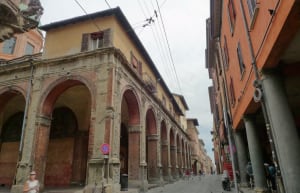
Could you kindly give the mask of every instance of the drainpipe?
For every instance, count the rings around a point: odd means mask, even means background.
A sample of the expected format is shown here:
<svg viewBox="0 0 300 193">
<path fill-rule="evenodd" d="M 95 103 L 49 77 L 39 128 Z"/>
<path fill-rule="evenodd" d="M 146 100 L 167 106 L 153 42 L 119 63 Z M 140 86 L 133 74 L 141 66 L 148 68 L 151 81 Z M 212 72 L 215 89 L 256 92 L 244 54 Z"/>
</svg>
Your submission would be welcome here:
<svg viewBox="0 0 300 193">
<path fill-rule="evenodd" d="M 33 82 L 33 78 L 34 68 L 33 60 L 31 57 L 30 62 L 31 72 L 30 77 L 28 83 L 28 87 L 26 95 L 25 109 L 24 112 L 23 121 L 22 125 L 21 136 L 19 148 L 19 161 L 21 161 L 22 156 L 22 152 L 24 140 L 25 127 L 27 122 L 28 114 L 28 108 L 30 100 L 30 95 L 32 87 Z"/>
<path fill-rule="evenodd" d="M 277 178 L 280 179 L 279 182 L 282 182 L 281 174 L 279 165 L 278 164 L 278 158 L 277 156 L 273 138 L 269 118 L 267 114 L 265 101 L 264 101 L 262 92 L 263 94 L 259 72 L 256 61 L 256 57 L 254 53 L 253 45 L 251 40 L 250 33 L 248 29 L 248 24 L 245 15 L 245 10 L 243 5 L 242 0 L 240 0 L 240 6 L 243 19 L 243 22 L 246 33 L 248 45 L 249 47 L 251 59 L 251 63 L 254 70 L 255 77 L 254 86 L 255 88 L 254 97 L 253 97 L 255 102 L 260 102 L 261 104 L 263 114 L 268 137 L 271 148 L 272 154 L 273 163 L 274 163 L 276 170 Z M 269 30 L 274 17 L 274 15 L 279 5 L 280 1 L 281 0 L 278 0 L 274 10 L 269 10 L 270 14 L 272 14 L 272 16 L 268 25 L 262 41 L 261 43 L 258 51 L 260 51 L 265 40 Z M 280 187 L 283 187 L 283 183 L 279 183 Z M 283 190 L 283 188 L 280 189 Z"/>
</svg>

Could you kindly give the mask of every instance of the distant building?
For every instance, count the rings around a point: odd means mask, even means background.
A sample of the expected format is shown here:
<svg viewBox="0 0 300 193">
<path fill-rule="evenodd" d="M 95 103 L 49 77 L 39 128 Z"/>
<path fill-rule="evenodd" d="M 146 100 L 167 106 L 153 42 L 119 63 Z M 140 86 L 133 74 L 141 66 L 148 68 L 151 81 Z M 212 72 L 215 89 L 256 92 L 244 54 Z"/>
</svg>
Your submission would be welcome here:
<svg viewBox="0 0 300 193">
<path fill-rule="evenodd" d="M 279 192 L 294 193 L 299 192 L 300 186 L 298 180 L 300 176 L 300 154 L 296 153 L 300 146 L 300 140 L 299 136 L 300 130 L 300 91 L 300 42 L 300 28 L 299 15 L 300 5 L 298 1 L 291 0 L 281 1 L 261 1 L 249 0 L 245 1 L 231 0 L 211 0 L 211 15 L 207 22 L 207 39 L 206 62 L 210 77 L 213 81 L 213 85 L 209 89 L 211 107 L 214 117 L 213 133 L 216 166 L 218 170 L 222 170 L 233 161 L 230 156 L 230 149 L 235 157 L 235 168 L 239 171 L 242 184 L 247 184 L 245 169 L 248 161 L 252 163 L 256 191 L 265 191 L 268 187 L 263 163 L 273 164 L 276 168 L 277 174 L 276 178 Z"/>
</svg>

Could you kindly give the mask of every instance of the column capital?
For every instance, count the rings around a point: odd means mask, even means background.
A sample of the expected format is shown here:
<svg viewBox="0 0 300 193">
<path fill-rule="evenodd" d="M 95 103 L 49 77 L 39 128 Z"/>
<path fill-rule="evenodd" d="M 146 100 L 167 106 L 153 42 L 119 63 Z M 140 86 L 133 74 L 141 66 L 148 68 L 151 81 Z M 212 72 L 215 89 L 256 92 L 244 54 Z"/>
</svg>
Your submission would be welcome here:
<svg viewBox="0 0 300 193">
<path fill-rule="evenodd" d="M 158 135 L 156 134 L 151 134 L 147 136 L 147 139 L 150 141 L 158 141 Z"/>
<path fill-rule="evenodd" d="M 140 125 L 129 125 L 128 128 L 128 132 L 131 133 L 140 133 L 141 131 Z"/>
<path fill-rule="evenodd" d="M 40 125 L 48 127 L 51 125 L 52 118 L 48 116 L 44 115 L 37 115 L 36 120 L 36 125 Z"/>
</svg>

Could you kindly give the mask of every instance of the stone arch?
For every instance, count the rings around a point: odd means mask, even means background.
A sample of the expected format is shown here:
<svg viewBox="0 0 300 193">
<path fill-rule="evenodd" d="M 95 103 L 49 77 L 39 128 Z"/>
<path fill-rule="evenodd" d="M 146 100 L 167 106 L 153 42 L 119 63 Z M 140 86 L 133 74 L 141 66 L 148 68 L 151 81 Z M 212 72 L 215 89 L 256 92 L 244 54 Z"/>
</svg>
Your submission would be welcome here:
<svg viewBox="0 0 300 193">
<path fill-rule="evenodd" d="M 36 144 L 40 147 L 35 147 L 35 154 L 34 167 L 39 174 L 39 179 L 42 185 L 45 181 L 45 186 L 68 186 L 76 183 L 81 184 L 85 182 L 86 174 L 86 164 L 92 148 L 88 147 L 93 145 L 93 127 L 90 128 L 91 120 L 91 113 L 95 105 L 93 92 L 95 92 L 94 87 L 88 80 L 80 76 L 71 76 L 60 78 L 50 83 L 43 93 L 40 100 L 39 114 L 37 116 Z M 76 133 L 73 135 L 62 137 L 65 139 L 53 139 L 51 136 L 51 132 L 55 123 L 55 114 L 60 107 L 67 109 L 65 115 L 63 112 L 61 116 L 71 115 L 69 117 L 77 126 Z M 58 159 L 53 161 L 50 157 L 52 155 L 58 155 L 68 161 Z M 56 172 L 53 171 L 51 164 L 53 164 L 56 168 Z M 62 124 L 63 129 L 67 129 L 67 126 Z"/>
<path fill-rule="evenodd" d="M 186 150 L 185 146 L 186 148 L 183 136 L 181 139 L 181 152 L 182 162 L 182 166 L 183 170 L 188 167 L 186 167 L 187 161 L 187 157 Z"/>
<path fill-rule="evenodd" d="M 158 135 L 157 130 L 156 117 L 153 108 L 150 107 L 147 111 L 146 114 L 146 133 L 145 131 L 146 137 L 146 158 L 148 171 L 147 172 L 147 176 L 149 181 L 155 181 L 159 180 L 159 171 L 157 166 L 158 160 L 157 152 L 158 144 Z"/>
<path fill-rule="evenodd" d="M 168 160 L 168 133 L 165 121 L 163 119 L 160 124 L 160 128 L 161 146 L 161 158 L 162 170 L 162 174 L 165 180 L 166 179 L 168 178 L 168 167 L 169 169 Z"/>
<path fill-rule="evenodd" d="M 46 88 L 41 97 L 40 103 L 40 114 L 44 115 L 45 116 L 49 116 L 49 112 L 51 114 L 52 110 L 51 108 L 58 97 L 59 95 L 69 88 L 70 88 L 77 85 L 84 85 L 89 91 L 91 99 L 91 109 L 94 110 L 95 108 L 95 97 L 96 87 L 90 81 L 83 77 L 79 75 L 71 75 L 73 76 L 62 77 L 54 81 Z"/>
<path fill-rule="evenodd" d="M 3 108 L 7 102 L 8 101 L 14 97 L 18 95 L 24 97 L 22 98 L 26 99 L 26 93 L 24 89 L 20 87 L 16 86 L 10 86 L 8 87 L 7 87 L 0 89 L 0 112 L 2 112 Z"/>
<path fill-rule="evenodd" d="M 182 166 L 183 168 L 182 161 L 183 161 L 182 156 L 182 147 L 180 137 L 178 132 L 176 135 L 176 139 L 177 155 L 177 163 L 179 174 L 183 174 L 181 173 L 182 171 Z"/>
<path fill-rule="evenodd" d="M 0 184 L 2 185 L 11 186 L 16 173 L 16 166 L 18 161 L 19 155 L 20 141 L 21 137 L 24 114 L 25 105 L 26 101 L 25 96 L 25 91 L 21 87 L 15 86 L 9 86 L 11 87 L 6 87 L 0 90 Z"/>
<path fill-rule="evenodd" d="M 123 99 L 125 103 L 126 101 L 127 107 L 131 106 L 130 107 L 132 108 L 128 108 L 127 109 L 130 116 L 128 120 L 125 121 L 129 122 L 127 123 L 133 125 L 140 124 L 140 105 L 139 98 L 134 89 L 130 88 L 128 88 L 123 92 L 122 97 L 122 108 L 124 104 L 123 103 Z"/>
<path fill-rule="evenodd" d="M 171 166 L 171 172 L 173 177 L 176 178 L 177 176 L 177 166 L 178 162 L 177 157 L 177 150 L 175 136 L 176 138 L 176 132 L 174 128 L 172 127 L 170 130 L 170 134 L 169 132 L 170 138 L 170 150 Z"/>
<path fill-rule="evenodd" d="M 132 186 L 137 183 L 141 179 L 140 168 L 140 152 L 141 144 L 140 140 L 141 134 L 140 112 L 141 112 L 137 93 L 132 89 L 128 88 L 123 91 L 121 102 L 121 123 L 120 127 L 121 131 L 120 146 L 120 161 L 122 167 L 122 162 L 129 164 L 124 167 L 128 169 L 126 171 L 121 168 L 120 172 L 124 172 L 128 174 L 128 180 L 129 186 Z M 122 133 L 128 135 L 127 139 L 122 138 Z M 124 154 L 125 156 L 127 151 L 128 157 L 124 161 Z"/>
</svg>

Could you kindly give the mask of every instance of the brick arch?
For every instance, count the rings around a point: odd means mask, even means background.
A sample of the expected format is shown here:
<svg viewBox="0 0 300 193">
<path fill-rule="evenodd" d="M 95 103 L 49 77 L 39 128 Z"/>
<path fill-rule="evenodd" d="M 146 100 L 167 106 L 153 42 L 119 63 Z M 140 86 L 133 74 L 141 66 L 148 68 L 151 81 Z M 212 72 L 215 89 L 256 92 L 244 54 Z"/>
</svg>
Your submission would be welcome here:
<svg viewBox="0 0 300 193">
<path fill-rule="evenodd" d="M 53 109 L 53 106 L 58 97 L 66 90 L 71 87 L 79 85 L 83 85 L 87 87 L 89 91 L 91 99 L 91 106 L 92 112 L 95 107 L 95 93 L 96 89 L 94 85 L 88 80 L 82 76 L 76 75 L 77 76 L 73 76 L 63 77 L 58 79 L 51 83 L 46 89 L 41 97 L 40 104 L 41 104 L 40 109 L 40 114 L 47 116 L 50 116 Z"/>
<path fill-rule="evenodd" d="M 147 128 L 146 133 L 147 135 L 156 134 L 157 134 L 156 118 L 156 116 L 155 116 L 153 108 L 152 107 L 148 109 L 146 113 L 146 130 Z"/>
<path fill-rule="evenodd" d="M 147 171 L 147 176 L 149 181 L 155 181 L 159 179 L 159 172 L 157 164 L 158 162 L 157 148 L 158 146 L 158 139 L 156 123 L 156 118 L 154 112 L 152 108 L 147 109 L 146 118 L 146 133 L 145 131 L 146 137 L 146 151 Z"/>
<path fill-rule="evenodd" d="M 137 95 L 133 89 L 128 89 L 124 91 L 123 95 L 122 100 L 124 99 L 126 101 L 128 108 L 129 117 L 128 124 L 132 125 L 136 125 L 140 123 L 140 112 L 139 103 Z"/>
<path fill-rule="evenodd" d="M 162 120 L 160 124 L 161 135 L 161 139 L 163 140 L 167 140 L 167 132 L 168 134 L 166 124 L 164 120 Z"/>
<path fill-rule="evenodd" d="M 94 93 L 96 90 L 95 86 L 87 79 L 81 76 L 75 75 L 77 76 L 72 76 L 64 77 L 57 79 L 53 81 L 42 91 L 43 95 L 41 96 L 39 104 L 39 114 L 37 120 L 37 124 L 35 142 L 40 147 L 35 148 L 34 157 L 34 168 L 39 174 L 38 176 L 41 184 L 44 184 L 45 177 L 45 171 L 48 151 L 51 144 L 49 138 L 51 127 L 52 122 L 51 117 L 54 112 L 54 107 L 57 100 L 66 90 L 72 87 L 82 85 L 87 89 L 87 96 L 91 102 L 91 111 L 94 111 L 95 105 L 95 95 Z M 93 143 L 93 138 L 94 128 L 90 125 L 87 136 L 83 135 L 73 136 L 69 139 L 61 142 L 57 142 L 51 145 L 55 146 L 59 143 L 62 143 L 64 146 L 69 147 L 75 152 L 82 147 L 84 150 L 81 152 L 86 152 L 86 150 L 90 150 Z M 79 177 L 75 174 L 74 176 L 72 173 L 72 177 L 76 176 L 75 182 L 84 181 L 85 175 L 86 172 L 82 172 L 85 174 Z M 80 156 L 85 164 L 88 155 L 84 155 Z M 63 181 L 65 186 L 69 185 L 67 181 Z M 59 186 L 59 184 L 53 184 L 53 186 Z M 78 156 L 74 155 L 73 159 Z M 65 146 L 64 143 L 69 143 Z M 79 170 L 78 174 L 81 173 Z M 82 138 L 78 137 L 81 136 Z M 48 184 L 52 185 L 51 183 Z"/>
<path fill-rule="evenodd" d="M 6 87 L 2 89 L 0 89 L 0 112 L 2 112 L 2 110 L 5 105 L 9 100 L 15 96 L 20 95 L 21 95 L 25 98 L 23 99 L 26 100 L 26 96 L 25 91 L 23 88 L 16 86 L 9 86 L 11 87 Z"/>
<path fill-rule="evenodd" d="M 25 90 L 20 87 L 16 86 L 11 86 L 0 89 L 0 114 L 6 115 L 7 119 L 2 118 L 0 125 L 0 134 L 1 138 L 0 147 L 0 184 L 3 184 L 7 186 L 11 186 L 16 173 L 16 167 L 18 160 L 18 152 L 19 148 L 22 129 L 22 126 L 24 114 L 24 109 L 18 109 L 20 108 L 13 109 L 15 110 L 10 109 L 10 113 L 8 114 L 5 107 L 8 103 L 13 104 L 9 101 L 13 98 L 17 96 L 21 96 L 22 103 L 25 104 Z"/>
<path fill-rule="evenodd" d="M 180 137 L 179 133 L 176 133 L 176 138 L 175 136 L 177 151 L 177 164 L 179 168 L 179 172 L 181 170 L 182 166 L 182 149 Z"/>
<path fill-rule="evenodd" d="M 186 154 L 187 156 L 186 152 L 184 139 L 182 136 L 181 141 L 181 149 L 182 161 L 183 167 L 186 167 L 186 162 L 187 164 L 186 159 Z"/>
<path fill-rule="evenodd" d="M 127 133 L 128 131 L 127 147 L 122 147 L 122 144 L 126 144 L 121 137 L 120 145 L 121 145 L 120 149 L 125 149 L 128 153 L 128 162 L 127 160 L 128 166 L 128 182 L 130 185 L 141 179 L 140 164 L 140 159 L 141 161 L 140 154 L 141 142 L 140 140 L 141 136 L 140 113 L 140 108 L 139 103 L 138 96 L 134 90 L 130 88 L 126 88 L 122 94 L 121 111 L 121 119 L 123 126 L 123 130 L 121 126 L 121 133 L 126 127 Z M 127 109 L 122 109 L 124 104 L 126 103 Z M 125 122 L 123 122 L 123 115 L 127 118 Z"/>
<path fill-rule="evenodd" d="M 163 119 L 160 124 L 160 128 L 161 152 L 161 161 L 163 177 L 166 179 L 168 178 L 168 133 L 165 121 Z"/>
</svg>

